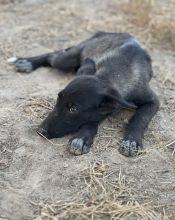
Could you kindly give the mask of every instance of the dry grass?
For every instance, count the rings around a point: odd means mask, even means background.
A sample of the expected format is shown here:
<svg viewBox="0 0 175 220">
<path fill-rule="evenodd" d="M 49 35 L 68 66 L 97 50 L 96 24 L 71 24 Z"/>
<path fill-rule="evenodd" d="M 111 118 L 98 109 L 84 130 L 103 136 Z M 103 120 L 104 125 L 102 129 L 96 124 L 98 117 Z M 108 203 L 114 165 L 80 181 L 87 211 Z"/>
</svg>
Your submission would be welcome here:
<svg viewBox="0 0 175 220">
<path fill-rule="evenodd" d="M 30 116 L 31 119 L 38 118 L 43 115 L 42 114 L 43 112 L 44 114 L 47 109 L 47 111 L 51 111 L 53 108 L 53 104 L 49 101 L 46 100 L 46 99 L 39 97 L 31 97 L 31 98 L 23 103 L 19 106 L 18 105 L 18 109 L 20 112 L 24 112 L 26 115 Z"/>
<path fill-rule="evenodd" d="M 36 220 L 41 220 L 48 219 L 52 220 L 63 219 L 77 219 L 81 220 L 86 219 L 94 219 L 92 220 L 101 219 L 137 219 L 154 220 L 163 219 L 162 215 L 154 211 L 150 204 L 141 204 L 137 201 L 134 200 L 134 193 L 127 182 L 121 170 L 111 171 L 110 170 L 109 166 L 102 161 L 96 161 L 92 163 L 91 162 L 88 168 L 84 169 L 82 173 L 79 176 L 80 180 L 84 180 L 83 190 L 75 195 L 74 198 L 66 201 L 61 201 L 46 203 L 42 202 L 38 203 L 31 203 L 39 208 L 39 213 L 35 219 Z"/>
<path fill-rule="evenodd" d="M 151 17 L 151 13 L 153 4 L 153 0 L 141 0 L 143 1 L 137 0 L 128 0 L 130 1 L 126 4 L 125 9 L 129 14 L 131 17 L 132 15 L 132 19 L 135 24 L 140 26 L 142 27 L 149 24 Z"/>
<path fill-rule="evenodd" d="M 171 0 L 169 0 L 165 5 L 164 3 L 157 0 L 129 0 L 128 2 L 123 5 L 124 10 L 128 17 L 128 21 L 135 25 L 134 29 L 139 28 L 139 36 L 141 32 L 141 39 L 142 38 L 147 40 L 145 41 L 150 41 L 147 43 L 156 44 L 161 47 L 164 48 L 169 49 L 173 49 L 175 46 L 175 20 L 171 8 L 175 7 L 175 2 Z M 170 7 L 166 7 L 169 3 Z M 140 30 L 141 28 L 143 30 L 141 31 Z"/>
<path fill-rule="evenodd" d="M 152 37 L 152 40 L 153 42 L 161 44 L 162 47 L 164 48 L 173 49 L 175 46 L 175 19 L 173 19 L 170 17 L 163 15 L 165 16 L 159 15 L 161 16 L 155 16 L 157 17 L 153 18 L 150 26 L 150 33 Z"/>
<path fill-rule="evenodd" d="M 52 145 L 55 146 L 65 146 L 65 144 L 60 144 L 54 143 L 54 142 L 50 140 L 38 131 L 37 132 L 38 134 L 48 142 Z"/>
<path fill-rule="evenodd" d="M 165 148 L 169 148 L 168 149 L 172 150 L 172 156 L 175 155 L 175 140 L 173 140 L 173 141 L 166 145 Z"/>
<path fill-rule="evenodd" d="M 44 108 L 50 110 L 54 109 L 53 108 L 53 105 L 51 103 L 44 99 L 35 97 L 31 97 L 27 102 L 29 102 L 24 106 L 27 107 L 23 109 L 27 111 L 29 110 L 27 109 L 31 110 L 32 110 L 32 109 L 36 111 L 39 110 L 41 109 L 39 108 Z"/>
</svg>

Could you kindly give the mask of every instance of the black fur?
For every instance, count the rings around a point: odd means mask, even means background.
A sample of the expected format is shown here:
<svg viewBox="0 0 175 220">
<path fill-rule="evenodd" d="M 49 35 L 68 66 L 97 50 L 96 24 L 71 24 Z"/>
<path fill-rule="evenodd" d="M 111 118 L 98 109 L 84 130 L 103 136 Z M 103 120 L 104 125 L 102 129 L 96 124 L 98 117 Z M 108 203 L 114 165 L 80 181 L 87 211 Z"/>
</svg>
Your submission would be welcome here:
<svg viewBox="0 0 175 220">
<path fill-rule="evenodd" d="M 53 110 L 43 122 L 38 131 L 48 138 L 61 137 L 74 131 L 78 134 L 69 141 L 69 148 L 71 153 L 78 155 L 88 153 L 93 143 L 94 136 L 96 135 L 99 123 L 110 114 L 123 108 L 135 109 L 135 113 L 126 127 L 124 135 L 124 140 L 119 148 L 119 152 L 126 156 L 133 156 L 137 154 L 139 150 L 143 148 L 142 140 L 144 132 L 150 121 L 159 108 L 159 102 L 157 97 L 153 91 L 149 88 L 149 82 L 152 76 L 152 69 L 150 56 L 132 36 L 126 33 L 111 33 L 99 32 L 89 39 L 74 47 L 64 50 L 35 57 L 23 58 L 19 58 L 14 62 L 18 71 L 29 72 L 34 70 L 42 66 L 52 67 L 64 71 L 76 71 L 76 78 L 69 83 L 58 95 L 57 103 Z"/>
</svg>

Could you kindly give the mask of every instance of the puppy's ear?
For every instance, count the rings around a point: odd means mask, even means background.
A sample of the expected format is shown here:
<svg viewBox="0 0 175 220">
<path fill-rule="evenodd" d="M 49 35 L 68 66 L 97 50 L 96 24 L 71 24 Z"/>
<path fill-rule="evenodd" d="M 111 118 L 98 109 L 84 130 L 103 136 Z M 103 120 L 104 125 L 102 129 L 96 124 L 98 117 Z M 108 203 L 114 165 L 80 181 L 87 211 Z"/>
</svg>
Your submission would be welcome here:
<svg viewBox="0 0 175 220">
<path fill-rule="evenodd" d="M 58 97 L 56 97 L 60 100 L 62 100 L 63 96 L 63 92 L 61 90 L 58 94 Z"/>
<path fill-rule="evenodd" d="M 57 107 L 59 104 L 61 100 L 62 102 L 63 96 L 63 92 L 61 90 L 58 94 L 56 104 Z"/>
<path fill-rule="evenodd" d="M 112 88 L 100 94 L 101 98 L 101 103 L 100 101 L 99 109 L 102 114 L 107 114 L 111 112 L 112 110 L 121 108 L 130 109 L 135 109 L 138 107 L 132 103 L 129 102 L 123 99 L 121 96 L 115 89 Z"/>
</svg>

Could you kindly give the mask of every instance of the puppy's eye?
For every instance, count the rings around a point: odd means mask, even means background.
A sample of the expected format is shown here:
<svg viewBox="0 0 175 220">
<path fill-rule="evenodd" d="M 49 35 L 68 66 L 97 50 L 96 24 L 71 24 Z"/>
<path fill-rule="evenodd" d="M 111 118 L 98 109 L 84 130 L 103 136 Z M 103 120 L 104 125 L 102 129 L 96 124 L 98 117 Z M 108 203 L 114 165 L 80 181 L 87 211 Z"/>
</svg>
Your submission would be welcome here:
<svg viewBox="0 0 175 220">
<path fill-rule="evenodd" d="M 77 106 L 73 104 L 68 104 L 68 109 L 70 113 L 76 113 L 78 110 Z"/>
</svg>

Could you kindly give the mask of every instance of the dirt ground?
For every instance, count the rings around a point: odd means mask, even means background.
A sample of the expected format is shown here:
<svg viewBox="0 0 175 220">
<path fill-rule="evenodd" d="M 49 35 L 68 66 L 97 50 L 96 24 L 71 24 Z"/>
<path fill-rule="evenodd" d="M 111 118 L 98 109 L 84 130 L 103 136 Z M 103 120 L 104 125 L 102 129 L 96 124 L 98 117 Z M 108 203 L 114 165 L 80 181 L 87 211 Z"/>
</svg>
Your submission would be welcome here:
<svg viewBox="0 0 175 220">
<path fill-rule="evenodd" d="M 168 219 L 175 219 L 175 161 L 173 153 L 175 136 L 175 34 L 173 32 L 173 13 L 175 13 L 175 1 L 154 1 L 153 5 L 142 5 L 141 11 L 137 0 L 126 1 L 88 0 L 0 0 L 0 134 L 0 219 L 19 220 L 38 219 Z M 70 74 L 66 74 L 47 68 L 41 68 L 30 74 L 20 74 L 15 72 L 14 68 L 6 64 L 6 59 L 14 55 L 23 56 L 34 55 L 68 47 L 90 36 L 98 30 L 119 32 L 126 31 L 135 35 L 143 44 L 152 56 L 154 71 L 154 76 L 151 82 L 153 88 L 160 97 L 161 105 L 160 110 L 151 122 L 144 139 L 145 151 L 143 155 L 133 158 L 127 158 L 119 154 L 117 150 L 122 138 L 123 124 L 127 122 L 130 113 L 124 112 L 119 115 L 106 119 L 101 125 L 92 150 L 89 154 L 81 156 L 71 156 L 67 149 L 68 137 L 53 140 L 49 142 L 37 135 L 36 129 L 48 111 L 52 108 L 58 92 L 74 77 Z"/>
</svg>

